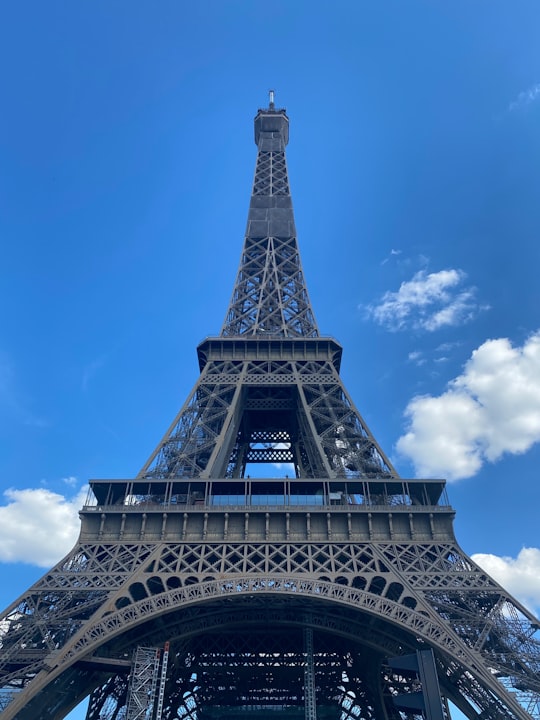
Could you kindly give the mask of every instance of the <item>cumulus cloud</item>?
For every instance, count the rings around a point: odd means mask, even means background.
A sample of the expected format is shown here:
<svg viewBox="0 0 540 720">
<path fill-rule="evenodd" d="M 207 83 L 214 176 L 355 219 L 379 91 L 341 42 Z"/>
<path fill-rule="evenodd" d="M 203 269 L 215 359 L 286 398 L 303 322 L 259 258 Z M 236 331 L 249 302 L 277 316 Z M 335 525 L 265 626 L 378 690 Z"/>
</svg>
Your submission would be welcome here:
<svg viewBox="0 0 540 720">
<path fill-rule="evenodd" d="M 450 269 L 428 274 L 425 270 L 418 271 L 411 280 L 402 283 L 397 292 L 387 291 L 377 303 L 368 305 L 366 309 L 369 316 L 379 324 L 393 331 L 413 328 L 434 331 L 444 326 L 460 325 L 474 317 L 480 309 L 475 299 L 476 288 L 472 287 L 464 287 L 465 273 L 458 269 Z"/>
<path fill-rule="evenodd" d="M 513 111 L 526 106 L 533 102 L 540 97 L 540 83 L 537 83 L 526 90 L 520 93 L 516 99 L 509 106 L 509 111 Z"/>
<path fill-rule="evenodd" d="M 50 567 L 65 555 L 71 548 L 77 539 L 80 527 L 78 512 L 84 503 L 86 496 L 86 488 L 82 488 L 74 497 L 68 498 L 44 488 L 32 489 L 8 489 L 3 493 L 8 503 L 0 506 L 0 562 L 22 562 L 43 567 Z"/>
<path fill-rule="evenodd" d="M 516 598 L 532 611 L 537 613 L 540 609 L 540 548 L 523 548 L 516 558 L 498 556 L 490 554 L 474 554 L 471 558 Z"/>
<path fill-rule="evenodd" d="M 412 461 L 419 475 L 440 477 L 455 480 L 472 476 L 478 472 L 486 461 L 495 462 L 505 453 L 516 454 L 524 453 L 540 439 L 540 330 L 526 340 L 522 347 L 513 347 L 507 338 L 488 340 L 475 350 L 466 364 L 463 373 L 449 383 L 447 391 L 438 396 L 417 396 L 411 400 L 404 413 L 408 421 L 407 432 L 398 440 L 397 450 Z"/>
</svg>

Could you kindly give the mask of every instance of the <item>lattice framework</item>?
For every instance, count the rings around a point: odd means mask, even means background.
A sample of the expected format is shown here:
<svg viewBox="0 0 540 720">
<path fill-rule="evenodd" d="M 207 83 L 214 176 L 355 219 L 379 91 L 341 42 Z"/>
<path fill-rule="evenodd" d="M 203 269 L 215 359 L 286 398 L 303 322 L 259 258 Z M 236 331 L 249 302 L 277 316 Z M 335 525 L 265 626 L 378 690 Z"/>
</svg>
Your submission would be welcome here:
<svg viewBox="0 0 540 720">
<path fill-rule="evenodd" d="M 377 443 L 344 387 L 332 359 L 329 341 L 325 359 L 307 360 L 308 351 L 303 352 L 305 359 L 288 361 L 284 360 L 210 361 L 204 366 L 200 379 L 177 417 L 141 472 L 140 477 L 244 477 L 248 462 L 292 462 L 296 477 L 359 477 L 396 476 L 395 470 Z M 254 447 L 255 443 L 273 445 L 266 448 Z M 256 357 L 257 348 L 247 350 Z M 300 356 L 304 345 L 295 350 Z"/>
</svg>

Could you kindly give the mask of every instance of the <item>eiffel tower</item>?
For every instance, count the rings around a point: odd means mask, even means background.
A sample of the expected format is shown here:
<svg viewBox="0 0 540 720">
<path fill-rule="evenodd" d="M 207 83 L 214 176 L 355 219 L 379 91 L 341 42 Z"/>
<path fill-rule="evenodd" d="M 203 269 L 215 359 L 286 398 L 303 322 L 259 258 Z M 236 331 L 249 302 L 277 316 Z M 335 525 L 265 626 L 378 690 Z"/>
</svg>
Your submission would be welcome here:
<svg viewBox="0 0 540 720">
<path fill-rule="evenodd" d="M 399 720 L 419 717 L 450 719 L 450 701 L 470 720 L 527 720 L 540 717 L 540 649 L 537 620 L 460 550 L 453 531 L 454 512 L 448 501 L 443 480 L 401 478 L 369 430 L 340 379 L 341 345 L 319 332 L 306 287 L 298 249 L 285 154 L 290 124 L 284 109 L 276 109 L 272 92 L 268 108 L 259 110 L 254 120 L 258 152 L 246 233 L 237 277 L 220 336 L 206 338 L 197 349 L 201 377 L 156 449 L 133 480 L 92 480 L 77 544 L 70 553 L 7 609 L 0 622 L 0 720 L 59 720 L 88 695 L 87 720 L 167 720 L 270 719 L 282 712 L 288 720 Z M 438 708 L 430 713 L 425 698 L 434 694 L 422 674 L 405 668 L 427 653 L 437 687 Z"/>
</svg>

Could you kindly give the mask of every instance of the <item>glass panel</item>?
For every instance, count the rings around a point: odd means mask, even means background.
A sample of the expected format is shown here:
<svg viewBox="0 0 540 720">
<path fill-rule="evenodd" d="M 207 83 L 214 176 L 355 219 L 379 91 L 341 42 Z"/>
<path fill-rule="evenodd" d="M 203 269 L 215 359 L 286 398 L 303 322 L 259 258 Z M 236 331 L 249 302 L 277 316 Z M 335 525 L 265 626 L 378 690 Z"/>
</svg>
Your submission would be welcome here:
<svg viewBox="0 0 540 720">
<path fill-rule="evenodd" d="M 245 506 L 246 504 L 245 495 L 235 494 L 231 494 L 229 495 L 215 495 L 211 497 L 211 505 L 218 506 Z"/>
<path fill-rule="evenodd" d="M 314 505 L 321 506 L 324 504 L 323 500 L 323 496 L 319 494 L 299 495 L 295 494 L 290 496 L 289 505 Z"/>
<path fill-rule="evenodd" d="M 284 495 L 263 494 L 251 495 L 251 505 L 276 506 L 282 506 L 285 504 L 285 500 Z"/>
</svg>

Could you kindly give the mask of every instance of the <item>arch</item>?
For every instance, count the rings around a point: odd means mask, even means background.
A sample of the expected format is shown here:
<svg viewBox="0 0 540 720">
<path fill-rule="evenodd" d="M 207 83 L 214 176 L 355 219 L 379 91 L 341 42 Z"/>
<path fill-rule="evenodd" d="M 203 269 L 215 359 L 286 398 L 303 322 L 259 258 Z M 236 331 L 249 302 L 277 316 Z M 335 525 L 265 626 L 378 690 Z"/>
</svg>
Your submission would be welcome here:
<svg viewBox="0 0 540 720">
<path fill-rule="evenodd" d="M 276 614 L 285 598 L 302 603 L 309 601 L 313 608 L 321 608 L 319 615 L 330 619 L 323 629 L 334 632 L 340 622 L 333 617 L 345 611 L 359 618 L 371 615 L 382 621 L 376 632 L 380 633 L 379 643 L 390 645 L 396 628 L 409 637 L 412 648 L 418 639 L 438 651 L 444 663 L 458 664 L 476 677 L 478 682 L 492 691 L 508 707 L 509 700 L 505 690 L 482 663 L 482 658 L 465 646 L 459 638 L 439 620 L 386 597 L 360 588 L 289 575 L 248 576 L 241 575 L 169 589 L 160 594 L 147 596 L 124 606 L 122 601 L 128 599 L 125 594 L 116 599 L 116 610 L 104 609 L 100 617 L 88 622 L 54 658 L 53 669 L 39 673 L 32 682 L 34 698 L 65 673 L 69 673 L 77 661 L 94 653 L 101 647 L 139 627 L 143 632 L 145 624 L 157 619 L 164 620 L 163 626 L 167 626 L 167 615 L 172 622 L 178 613 L 193 610 L 201 620 L 200 628 L 191 632 L 207 632 L 212 625 L 225 617 L 231 606 L 231 600 L 248 600 L 254 604 L 262 598 L 276 600 Z M 297 612 L 281 622 L 306 624 L 305 617 Z M 360 636 L 343 627 L 340 631 L 357 643 Z M 129 588 L 131 594 L 139 592 L 140 583 L 133 583 Z M 312 619 L 313 627 L 322 627 L 316 620 Z M 137 637 L 142 639 L 145 633 L 137 631 Z M 361 642 L 368 643 L 362 632 Z M 245 623 L 245 614 L 238 624 Z M 381 628 L 389 628 L 381 633 Z"/>
<path fill-rule="evenodd" d="M 405 605 L 371 591 L 372 582 L 368 590 L 315 579 L 308 579 L 285 575 L 253 576 L 242 576 L 189 584 L 169 589 L 160 595 L 148 596 L 140 599 L 86 624 L 72 640 L 68 647 L 58 653 L 58 666 L 74 661 L 78 656 L 94 651 L 107 640 L 149 619 L 200 603 L 242 595 L 289 595 L 336 603 L 355 610 L 371 614 L 389 623 L 399 626 L 451 656 L 455 660 L 466 665 L 472 671 L 484 677 L 484 668 L 480 665 L 478 656 L 471 652 L 451 630 L 444 627 L 441 622 Z"/>
<path fill-rule="evenodd" d="M 181 587 L 182 583 L 179 577 L 175 575 L 169 575 L 166 579 L 166 586 L 168 590 L 175 590 Z"/>
<path fill-rule="evenodd" d="M 150 595 L 157 595 L 165 592 L 165 589 L 162 578 L 159 576 L 152 576 L 147 580 L 146 584 Z"/>
<path fill-rule="evenodd" d="M 411 609 L 415 609 L 417 605 L 417 600 L 410 596 L 406 596 L 402 598 L 401 603 L 406 607 Z"/>
<path fill-rule="evenodd" d="M 387 581 L 383 577 L 379 576 L 375 576 L 372 580 L 369 586 L 369 592 L 378 595 L 383 595 L 387 584 Z"/>
<path fill-rule="evenodd" d="M 402 594 L 404 590 L 403 584 L 397 582 L 393 582 L 388 585 L 385 592 L 385 596 L 394 601 L 399 602 Z"/>
<path fill-rule="evenodd" d="M 140 582 L 135 582 L 129 586 L 129 591 L 130 595 L 133 599 L 136 602 L 148 597 L 148 593 L 146 588 L 144 584 Z"/>
</svg>

